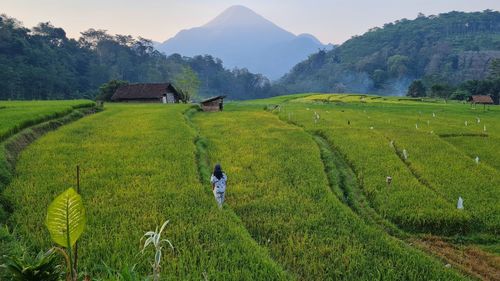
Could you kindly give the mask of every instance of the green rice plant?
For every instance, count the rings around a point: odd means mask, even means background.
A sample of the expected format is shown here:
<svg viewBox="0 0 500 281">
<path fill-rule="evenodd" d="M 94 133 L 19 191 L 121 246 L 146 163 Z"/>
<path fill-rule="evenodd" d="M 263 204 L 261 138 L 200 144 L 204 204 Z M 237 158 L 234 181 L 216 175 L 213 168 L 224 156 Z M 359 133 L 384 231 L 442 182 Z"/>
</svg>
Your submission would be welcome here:
<svg viewBox="0 0 500 281">
<path fill-rule="evenodd" d="M 344 129 L 331 130 L 321 129 L 322 134 L 329 140 L 331 144 L 342 152 L 350 162 L 357 175 L 358 179 L 362 184 L 363 189 L 372 206 L 384 217 L 386 217 L 406 229 L 416 231 L 427 231 L 437 233 L 453 233 L 467 227 L 471 219 L 469 213 L 457 211 L 454 204 L 445 200 L 421 182 L 415 177 L 389 145 L 389 141 L 378 133 L 370 130 Z M 390 186 L 387 185 L 385 179 L 388 175 L 394 179 Z"/>
<path fill-rule="evenodd" d="M 95 280 L 99 281 L 103 281 L 107 280 L 112 281 L 148 281 L 149 279 L 150 278 L 145 278 L 140 275 L 136 270 L 136 266 L 135 265 L 131 266 L 125 266 L 120 270 L 115 270 L 104 264 L 105 268 L 106 268 L 107 276 L 103 278 L 96 278 Z"/>
<path fill-rule="evenodd" d="M 499 171 L 500 171 L 500 136 L 494 136 L 490 134 L 490 135 L 486 137 L 456 136 L 451 137 L 447 137 L 441 138 L 445 141 L 451 144 L 460 150 L 472 159 L 478 156 L 481 160 L 481 163 L 492 167 Z"/>
<path fill-rule="evenodd" d="M 459 197 L 464 198 L 464 211 L 468 212 L 473 218 L 469 223 L 474 230 L 485 232 L 489 231 L 497 235 L 500 228 L 500 185 L 500 175 L 498 170 L 483 164 L 476 164 L 473 158 L 469 157 L 453 146 L 434 135 L 412 133 L 387 131 L 386 134 L 395 140 L 397 146 L 411 147 L 412 156 L 406 162 L 419 178 L 426 182 L 438 195 L 456 206 Z"/>
<path fill-rule="evenodd" d="M 187 105 L 109 104 L 104 112 L 83 119 L 44 136 L 23 152 L 16 167 L 17 175 L 2 194 L 13 204 L 9 221 L 31 252 L 52 245 L 43 223 L 46 207 L 55 196 L 74 181 L 70 172 L 76 164 L 82 167 L 82 198 L 87 204 L 87 228 L 79 245 L 81 255 L 79 267 L 97 280 L 136 280 L 150 272 L 150 260 L 136 254 L 145 247 L 136 242 L 146 228 L 168 215 L 172 223 L 169 227 L 169 240 L 176 245 L 175 255 L 169 251 L 162 254 L 170 261 L 155 268 L 164 280 L 193 280 L 206 279 L 229 280 L 461 280 L 462 276 L 435 259 L 367 224 L 333 193 L 325 174 L 319 149 L 311 136 L 318 133 L 345 159 L 357 178 L 370 204 L 380 215 L 412 231 L 458 230 L 482 214 L 470 209 L 466 197 L 464 211 L 457 210 L 454 202 L 446 197 L 448 185 L 443 187 L 439 175 L 418 167 L 423 154 L 407 144 L 412 136 L 427 141 L 427 135 L 438 141 L 444 134 L 483 135 L 483 123 L 488 125 L 488 137 L 499 137 L 498 111 L 492 110 L 480 114 L 461 104 L 426 103 L 368 96 L 302 94 L 241 103 L 231 102 L 222 113 L 194 113 L 191 124 L 185 117 Z M 209 186 L 205 185 L 209 166 L 221 162 L 230 180 L 227 192 L 227 208 L 218 212 Z M 280 104 L 280 110 L 265 112 L 263 108 L 271 104 Z M 439 156 L 444 165 L 453 165 L 453 158 Z M 405 148 L 409 155 L 405 163 L 398 154 Z M 123 271 L 112 271 L 102 267 L 103 263 Z M 385 179 L 392 175 L 393 181 L 389 188 Z M 478 191 L 478 203 L 486 195 Z M 481 125 L 473 122 L 478 114 Z"/>
<path fill-rule="evenodd" d="M 94 104 L 93 102 L 84 100 L 77 100 L 75 101 L 48 101 L 12 102 L 0 101 L 2 108 L 0 116 L 0 192 L 2 192 L 13 176 L 15 162 L 22 149 L 41 135 L 62 125 L 80 118 L 84 115 L 77 109 L 84 108 L 87 112 Z M 17 241 L 11 237 L 12 234 L 5 231 L 6 236 L 0 237 L 0 255 L 14 255 L 18 254 L 16 249 L 20 248 Z M 2 224 L 7 220 L 12 209 L 11 203 L 0 194 L 0 227 L 4 230 L 7 226 Z M 15 230 L 15 226 L 11 229 Z"/>
</svg>

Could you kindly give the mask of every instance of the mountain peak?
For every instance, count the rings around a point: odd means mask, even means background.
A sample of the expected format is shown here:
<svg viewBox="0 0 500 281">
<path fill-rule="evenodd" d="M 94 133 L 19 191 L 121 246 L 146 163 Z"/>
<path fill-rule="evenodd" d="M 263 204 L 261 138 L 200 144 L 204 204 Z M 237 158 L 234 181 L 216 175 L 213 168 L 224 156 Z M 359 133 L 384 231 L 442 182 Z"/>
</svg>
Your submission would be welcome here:
<svg viewBox="0 0 500 281">
<path fill-rule="evenodd" d="M 288 71 L 297 63 L 307 58 L 311 54 L 324 47 L 318 40 L 311 35 L 304 35 L 298 36 L 280 27 L 248 8 L 240 5 L 229 7 L 216 17 L 205 25 L 181 31 L 177 35 L 158 45 L 158 49 L 168 54 L 178 53 L 184 56 L 193 56 L 207 54 L 222 59 L 225 67 L 232 68 L 236 67 L 248 69 L 253 72 L 261 73 L 272 79 L 277 79 Z"/>
<path fill-rule="evenodd" d="M 222 13 L 226 12 L 231 13 L 237 12 L 250 13 L 255 13 L 254 11 L 247 7 L 242 5 L 233 5 L 229 7 Z"/>
<path fill-rule="evenodd" d="M 228 8 L 211 21 L 204 25 L 204 27 L 212 27 L 232 25 L 256 25 L 261 24 L 264 22 L 267 24 L 272 24 L 272 23 L 252 10 L 244 6 L 240 5 L 235 5 Z"/>
</svg>

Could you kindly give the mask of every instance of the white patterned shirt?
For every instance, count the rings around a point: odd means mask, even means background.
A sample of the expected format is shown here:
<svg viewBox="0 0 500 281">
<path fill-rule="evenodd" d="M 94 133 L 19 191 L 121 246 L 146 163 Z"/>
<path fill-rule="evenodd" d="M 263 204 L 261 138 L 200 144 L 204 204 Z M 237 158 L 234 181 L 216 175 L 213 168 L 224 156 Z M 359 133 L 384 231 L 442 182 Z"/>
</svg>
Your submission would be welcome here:
<svg viewBox="0 0 500 281">
<path fill-rule="evenodd" d="M 211 183 L 215 185 L 215 189 L 213 189 L 217 192 L 225 192 L 226 189 L 226 185 L 227 177 L 225 173 L 223 173 L 223 175 L 221 179 L 219 179 L 213 175 L 211 177 Z"/>
</svg>

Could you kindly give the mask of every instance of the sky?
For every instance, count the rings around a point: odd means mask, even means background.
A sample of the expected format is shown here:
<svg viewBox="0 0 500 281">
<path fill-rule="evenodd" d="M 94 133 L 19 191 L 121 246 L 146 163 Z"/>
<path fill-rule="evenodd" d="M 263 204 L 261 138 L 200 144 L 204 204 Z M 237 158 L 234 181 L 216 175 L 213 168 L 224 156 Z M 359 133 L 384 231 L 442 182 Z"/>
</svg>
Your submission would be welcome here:
<svg viewBox="0 0 500 281">
<path fill-rule="evenodd" d="M 78 38 L 81 32 L 90 28 L 107 30 L 111 34 L 122 34 L 139 36 L 161 42 L 173 36 L 181 30 L 203 25 L 232 5 L 244 5 L 283 28 L 295 34 L 308 33 L 315 36 L 324 43 L 340 44 L 355 35 L 361 35 L 369 29 L 403 18 L 414 19 L 419 12 L 429 15 L 452 11 L 481 11 L 487 9 L 500 10 L 500 0 L 380 0 L 376 1 L 364 0 L 241 0 L 237 1 L 227 0 L 127 0 L 0 0 L 0 13 L 4 13 L 21 21 L 25 26 L 30 28 L 41 22 L 49 21 L 55 26 L 63 28 L 69 37 Z"/>
</svg>

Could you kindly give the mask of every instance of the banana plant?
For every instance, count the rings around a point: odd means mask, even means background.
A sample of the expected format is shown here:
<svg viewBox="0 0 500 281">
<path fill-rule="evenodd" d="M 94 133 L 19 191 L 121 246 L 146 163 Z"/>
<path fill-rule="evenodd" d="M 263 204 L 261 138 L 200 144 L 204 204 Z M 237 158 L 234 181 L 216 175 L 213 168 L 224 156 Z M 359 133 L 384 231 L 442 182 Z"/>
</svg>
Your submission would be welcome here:
<svg viewBox="0 0 500 281">
<path fill-rule="evenodd" d="M 160 265 L 162 253 L 162 246 L 163 242 L 168 243 L 172 250 L 174 249 L 172 243 L 167 239 L 161 239 L 161 235 L 167 225 L 169 222 L 168 220 L 164 222 L 159 231 L 158 232 L 158 227 L 153 231 L 149 231 L 144 234 L 143 238 L 146 237 L 148 238 L 145 240 L 143 248 L 141 252 L 143 252 L 150 245 L 154 246 L 155 251 L 155 255 L 154 260 L 152 265 L 153 269 L 153 280 L 158 281 L 160 277 Z"/>
<path fill-rule="evenodd" d="M 46 225 L 49 231 L 51 237 L 54 242 L 65 249 L 65 251 L 59 247 L 54 248 L 65 257 L 68 270 L 67 279 L 72 280 L 77 280 L 77 270 L 73 265 L 73 247 L 84 231 L 86 222 L 85 209 L 81 197 L 73 188 L 70 188 L 55 198 L 53 202 L 49 205 L 46 220 Z"/>
</svg>

